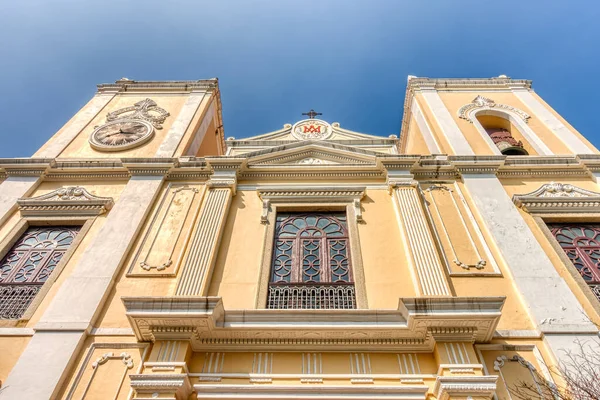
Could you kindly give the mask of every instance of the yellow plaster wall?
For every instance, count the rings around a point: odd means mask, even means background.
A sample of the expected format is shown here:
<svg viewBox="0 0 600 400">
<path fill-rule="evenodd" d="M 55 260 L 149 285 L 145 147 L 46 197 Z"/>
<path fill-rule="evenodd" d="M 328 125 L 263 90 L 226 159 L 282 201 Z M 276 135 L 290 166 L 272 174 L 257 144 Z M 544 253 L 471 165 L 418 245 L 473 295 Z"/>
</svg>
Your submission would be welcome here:
<svg viewBox="0 0 600 400">
<path fill-rule="evenodd" d="M 474 152 L 479 155 L 492 154 L 489 145 L 484 140 L 473 124 L 466 120 L 459 118 L 457 113 L 460 108 L 465 105 L 471 103 L 474 98 L 479 95 L 492 99 L 497 103 L 509 105 L 519 109 L 530 115 L 527 124 L 551 150 L 554 154 L 573 154 L 552 131 L 540 120 L 511 92 L 438 92 L 444 104 L 472 147 Z"/>
<path fill-rule="evenodd" d="M 2 386 L 23 351 L 32 337 L 28 336 L 0 336 L 0 392 L 2 387 Z"/>
<path fill-rule="evenodd" d="M 222 296 L 225 309 L 235 309 L 254 308 L 260 276 L 260 272 L 266 225 L 261 224 L 260 217 L 262 210 L 262 203 L 255 191 L 239 191 L 233 198 L 230 208 L 208 292 L 208 296 Z"/>
<path fill-rule="evenodd" d="M 142 361 L 147 352 L 148 344 L 137 344 L 134 337 L 120 336 L 105 337 L 93 336 L 86 339 L 66 380 L 57 398 L 66 399 L 72 389 L 72 399 L 83 398 L 86 388 L 88 388 L 85 399 L 103 400 L 108 399 L 122 400 L 127 399 L 130 391 L 130 383 L 129 374 L 134 374 L 140 371 Z M 112 353 L 117 358 L 111 359 L 93 369 L 92 364 L 108 353 Z M 131 356 L 133 367 L 128 369 L 119 357 L 124 352 Z M 123 380 L 124 370 L 128 371 Z"/>
<path fill-rule="evenodd" d="M 188 96 L 187 94 L 152 94 L 121 94 L 114 97 L 107 105 L 78 135 L 61 153 L 58 157 L 65 158 L 112 158 L 135 157 L 153 157 L 179 113 Z M 116 111 L 121 108 L 128 107 L 149 97 L 156 102 L 158 106 L 169 112 L 170 116 L 166 118 L 162 125 L 162 129 L 154 129 L 154 137 L 148 142 L 138 147 L 126 151 L 110 152 L 105 152 L 94 150 L 89 144 L 88 140 L 95 127 L 102 125 L 106 122 L 106 116 L 108 112 Z"/>
<path fill-rule="evenodd" d="M 174 156 L 177 157 L 184 155 L 191 155 L 186 153 L 186 149 L 189 147 L 205 118 L 209 118 L 212 117 L 207 114 L 212 102 L 215 110 L 213 114 L 213 121 L 206 131 L 205 137 L 203 140 L 210 136 L 215 136 L 215 122 L 217 118 L 216 101 L 216 96 L 206 94 L 202 100 L 184 136 L 178 146 Z M 196 155 L 200 156 L 209 155 L 215 155 L 220 154 L 219 150 L 220 146 L 216 146 L 208 148 L 204 152 L 200 152 Z"/>
<path fill-rule="evenodd" d="M 537 98 L 541 103 L 545 105 L 547 109 L 563 123 L 567 127 L 586 144 L 589 148 L 593 150 L 594 153 L 598 153 L 599 151 L 591 142 L 576 129 L 545 101 L 540 97 L 537 93 L 533 92 L 533 96 Z"/>
<path fill-rule="evenodd" d="M 67 129 L 72 125 L 76 118 L 78 114 L 83 112 L 89 108 L 91 101 L 92 103 L 93 97 L 62 127 L 39 149 L 34 153 L 32 157 L 37 157 L 39 153 L 45 150 L 57 137 L 61 135 L 63 131 Z M 98 114 L 104 115 L 106 114 L 107 104 Z"/>
<path fill-rule="evenodd" d="M 368 305 L 370 309 L 397 309 L 399 297 L 411 297 L 416 295 L 411 276 L 408 258 L 401 240 L 400 232 L 392 198 L 386 190 L 368 190 L 362 201 L 364 223 L 358 224 L 359 238 L 361 247 Z"/>
</svg>

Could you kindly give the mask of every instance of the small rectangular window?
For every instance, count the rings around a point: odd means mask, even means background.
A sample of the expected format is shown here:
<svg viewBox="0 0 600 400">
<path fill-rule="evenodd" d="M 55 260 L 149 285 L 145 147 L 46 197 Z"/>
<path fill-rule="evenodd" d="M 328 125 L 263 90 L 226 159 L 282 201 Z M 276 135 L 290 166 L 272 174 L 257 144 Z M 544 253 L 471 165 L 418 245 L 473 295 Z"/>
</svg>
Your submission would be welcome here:
<svg viewBox="0 0 600 400">
<path fill-rule="evenodd" d="M 356 306 L 346 214 L 341 212 L 332 212 L 328 213 L 277 213 L 267 308 L 276 309 L 352 309 Z"/>
<path fill-rule="evenodd" d="M 65 226 L 37 227 L 28 227 L 25 232 L 12 247 L 0 262 L 0 319 L 20 319 L 71 245 L 80 228 L 76 226 Z"/>
</svg>

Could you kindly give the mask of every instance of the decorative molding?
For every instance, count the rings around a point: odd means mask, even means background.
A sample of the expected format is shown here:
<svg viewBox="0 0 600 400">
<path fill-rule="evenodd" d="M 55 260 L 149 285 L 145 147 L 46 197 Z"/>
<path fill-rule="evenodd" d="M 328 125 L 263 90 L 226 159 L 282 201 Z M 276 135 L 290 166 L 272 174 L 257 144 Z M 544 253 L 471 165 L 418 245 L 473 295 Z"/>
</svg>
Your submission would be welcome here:
<svg viewBox="0 0 600 400">
<path fill-rule="evenodd" d="M 474 397 L 480 399 L 486 398 L 490 399 L 495 393 L 498 376 L 438 376 L 433 390 L 437 400 L 448 400 L 452 398 L 465 398 Z"/>
<path fill-rule="evenodd" d="M 354 208 L 357 222 L 363 222 L 361 204 L 361 199 L 365 196 L 366 190 L 364 187 L 342 187 L 338 188 L 310 187 L 267 187 L 257 189 L 257 193 L 262 202 L 263 206 L 261 216 L 261 223 L 267 224 L 272 203 L 332 203 L 351 204 Z"/>
<path fill-rule="evenodd" d="M 529 361 L 525 360 L 521 355 L 516 354 L 509 358 L 505 355 L 499 356 L 494 361 L 494 370 L 498 372 L 503 382 L 508 393 L 510 393 L 510 389 L 502 371 L 502 369 L 505 365 L 507 361 L 516 362 L 520 365 L 528 370 L 539 394 L 540 398 L 544 398 L 544 394 L 537 377 L 538 375 L 536 368 Z M 549 381 L 542 384 L 548 384 L 552 387 L 554 383 Z"/>
<path fill-rule="evenodd" d="M 514 195 L 512 199 L 515 205 L 530 213 L 542 214 L 555 213 L 579 213 L 600 212 L 600 193 L 586 190 L 570 184 L 565 184 L 552 182 L 544 185 L 534 191 L 526 194 L 518 195 Z"/>
<path fill-rule="evenodd" d="M 57 189 L 49 193 L 39 196 L 31 198 L 22 198 L 17 200 L 20 212 L 25 217 L 54 216 L 60 215 L 69 216 L 94 216 L 103 214 L 112 208 L 114 202 L 112 198 L 95 196 L 87 191 L 84 187 L 76 186 L 70 186 Z"/>
<path fill-rule="evenodd" d="M 521 110 L 511 106 L 497 103 L 493 100 L 480 95 L 476 96 L 472 102 L 461 107 L 457 113 L 460 119 L 464 119 L 472 123 L 475 113 L 482 110 L 497 109 L 508 111 L 513 113 L 520 117 L 526 123 L 530 117 L 528 114 Z"/>
<path fill-rule="evenodd" d="M 198 393 L 198 399 L 299 399 L 331 399 L 350 398 L 358 400 L 364 400 L 378 398 L 384 398 L 392 400 L 425 400 L 428 389 L 427 385 L 392 385 L 388 386 L 380 385 L 306 385 L 299 386 L 295 385 L 251 385 L 219 384 L 215 385 L 205 384 L 196 384 L 193 389 Z"/>
<path fill-rule="evenodd" d="M 165 110 L 157 105 L 157 103 L 151 99 L 147 98 L 138 102 L 137 102 L 132 106 L 125 107 L 108 113 L 106 117 L 106 121 L 109 122 L 124 119 L 128 119 L 143 120 L 148 122 L 153 125 L 157 129 L 162 129 L 162 125 L 161 125 L 170 114 Z"/>
<path fill-rule="evenodd" d="M 453 255 L 453 263 L 462 268 L 468 271 L 470 268 L 474 268 L 478 270 L 484 269 L 487 264 L 486 260 L 483 259 L 474 240 L 459 208 L 452 189 L 447 186 L 438 184 L 434 184 L 426 188 L 424 192 L 429 193 L 430 202 L 433 206 L 433 208 L 442 226 L 442 229 L 446 237 Z M 459 217 L 462 226 L 465 231 L 478 260 L 475 264 L 465 264 L 464 262 L 460 261 L 455 248 L 443 219 L 434 195 L 433 196 L 433 191 L 447 192 L 452 200 L 452 203 Z"/>
<path fill-rule="evenodd" d="M 192 392 L 192 386 L 187 374 L 166 374 L 157 373 L 153 374 L 130 374 L 130 387 L 135 390 L 137 395 L 147 395 L 145 398 L 157 398 L 156 394 L 164 394 L 174 396 L 168 398 L 187 399 Z"/>
<path fill-rule="evenodd" d="M 210 347 L 212 351 L 230 350 L 237 347 L 260 350 L 272 351 L 275 346 L 294 346 L 300 351 L 330 350 L 335 347 L 344 346 L 350 351 L 365 351 L 395 349 L 404 342 L 407 350 L 432 350 L 435 340 L 446 341 L 487 341 L 491 339 L 500 316 L 504 297 L 467 298 L 447 297 L 413 298 L 402 298 L 398 310 L 224 310 L 221 299 L 217 297 L 149 297 L 123 298 L 127 316 L 139 341 L 172 340 L 190 340 L 195 351 Z"/>
<path fill-rule="evenodd" d="M 200 191 L 195 187 L 191 187 L 185 184 L 174 184 L 170 183 L 166 190 L 156 211 L 150 223 L 129 269 L 128 274 L 135 274 L 135 264 L 145 271 L 155 270 L 160 273 L 175 264 L 173 271 L 164 274 L 171 276 L 177 273 L 178 268 L 182 261 L 186 246 L 182 245 L 178 255 L 174 259 L 174 252 L 182 236 L 185 243 L 193 228 L 193 223 L 186 223 L 197 195 Z M 150 259 L 157 243 L 167 244 L 169 248 L 163 248 L 161 252 L 159 247 L 158 253 L 164 253 L 165 249 L 169 253 L 165 258 L 153 263 Z M 164 229 L 170 223 L 176 225 L 171 229 Z M 161 235 L 174 235 L 161 238 Z"/>
</svg>

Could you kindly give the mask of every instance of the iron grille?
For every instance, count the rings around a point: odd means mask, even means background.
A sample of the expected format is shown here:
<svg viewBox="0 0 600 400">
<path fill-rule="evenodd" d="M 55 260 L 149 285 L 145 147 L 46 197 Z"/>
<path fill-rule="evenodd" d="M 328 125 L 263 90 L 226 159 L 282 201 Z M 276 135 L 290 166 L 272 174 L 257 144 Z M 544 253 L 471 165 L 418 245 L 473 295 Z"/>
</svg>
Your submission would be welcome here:
<svg viewBox="0 0 600 400">
<path fill-rule="evenodd" d="M 267 307 L 269 309 L 356 309 L 356 304 L 355 289 L 353 284 L 333 284 L 325 285 L 303 284 L 270 284 L 269 289 Z"/>
<path fill-rule="evenodd" d="M 38 284 L 29 285 L 27 284 L 2 284 L 0 287 L 0 319 L 19 319 L 24 313 L 40 290 L 42 286 Z"/>
<path fill-rule="evenodd" d="M 600 301 L 600 285 L 588 285 L 598 300 Z"/>
</svg>

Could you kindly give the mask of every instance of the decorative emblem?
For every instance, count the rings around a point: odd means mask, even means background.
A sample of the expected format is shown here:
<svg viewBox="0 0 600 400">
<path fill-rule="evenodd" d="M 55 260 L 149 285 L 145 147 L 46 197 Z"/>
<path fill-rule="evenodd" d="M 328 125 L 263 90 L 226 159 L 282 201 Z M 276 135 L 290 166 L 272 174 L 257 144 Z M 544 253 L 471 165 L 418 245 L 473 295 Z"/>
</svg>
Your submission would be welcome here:
<svg viewBox="0 0 600 400">
<path fill-rule="evenodd" d="M 458 114 L 459 118 L 472 122 L 473 115 L 472 112 L 477 110 L 492 109 L 496 109 L 503 110 L 511 112 L 515 114 L 519 117 L 526 123 L 530 117 L 528 114 L 521 110 L 511 106 L 497 103 L 493 100 L 480 95 L 478 95 L 472 102 L 463 106 L 458 110 Z"/>
<path fill-rule="evenodd" d="M 161 108 L 150 98 L 138 102 L 134 105 L 116 110 L 107 114 L 106 121 L 104 125 L 97 127 L 90 136 L 89 140 L 90 144 L 94 149 L 102 151 L 120 151 L 129 149 L 140 145 L 152 139 L 154 132 L 154 128 L 158 129 L 162 129 L 162 124 L 166 118 L 170 115 L 167 111 Z"/>
<path fill-rule="evenodd" d="M 331 135 L 332 131 L 331 125 L 324 121 L 316 119 L 308 119 L 297 122 L 292 128 L 292 135 L 300 140 L 321 140 L 325 139 Z"/>
<path fill-rule="evenodd" d="M 106 121 L 109 122 L 121 119 L 137 119 L 146 121 L 150 123 L 157 129 L 162 129 L 162 124 L 169 115 L 169 112 L 158 106 L 156 102 L 148 98 L 138 102 L 131 106 L 116 110 L 107 114 Z"/>
</svg>

